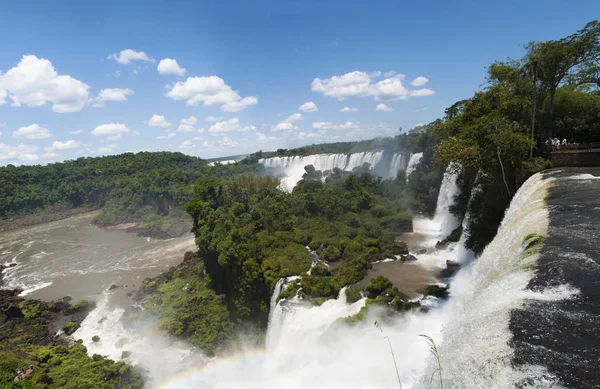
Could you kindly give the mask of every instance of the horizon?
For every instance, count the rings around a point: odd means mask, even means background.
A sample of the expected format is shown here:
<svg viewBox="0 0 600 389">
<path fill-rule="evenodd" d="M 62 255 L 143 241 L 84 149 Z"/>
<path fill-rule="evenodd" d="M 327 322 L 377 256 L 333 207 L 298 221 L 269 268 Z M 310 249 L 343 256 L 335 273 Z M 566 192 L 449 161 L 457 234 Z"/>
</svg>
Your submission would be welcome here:
<svg viewBox="0 0 600 389">
<path fill-rule="evenodd" d="M 177 151 L 208 160 L 265 150 L 290 149 L 314 144 L 356 141 L 391 136 L 442 117 L 446 108 L 483 88 L 487 66 L 494 61 L 521 57 L 527 41 L 554 39 L 576 32 L 593 18 L 586 16 L 600 12 L 600 4 L 589 1 L 572 2 L 569 9 L 560 1 L 503 2 L 500 8 L 492 4 L 455 4 L 449 9 L 441 1 L 403 6 L 393 1 L 378 1 L 363 5 L 334 1 L 306 4 L 298 1 L 246 3 L 143 2 L 55 5 L 39 1 L 6 4 L 0 17 L 0 32 L 11 37 L 0 44 L 0 165 L 44 164 L 86 157 L 144 151 Z"/>
</svg>

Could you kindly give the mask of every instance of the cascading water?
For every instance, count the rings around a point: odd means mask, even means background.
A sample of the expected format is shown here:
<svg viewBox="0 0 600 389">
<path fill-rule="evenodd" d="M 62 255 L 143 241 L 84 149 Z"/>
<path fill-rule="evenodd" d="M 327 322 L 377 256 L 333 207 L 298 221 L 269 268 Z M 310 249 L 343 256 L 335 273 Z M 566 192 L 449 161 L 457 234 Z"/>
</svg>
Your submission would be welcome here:
<svg viewBox="0 0 600 389">
<path fill-rule="evenodd" d="M 414 157 L 407 158 L 407 155 L 402 153 L 396 153 L 389 157 L 384 158 L 384 151 L 379 151 L 375 152 L 366 152 L 347 154 L 321 154 L 302 156 L 275 157 L 263 159 L 259 159 L 259 163 L 266 167 L 276 169 L 277 173 L 281 175 L 282 188 L 290 192 L 302 177 L 305 172 L 304 167 L 308 165 L 313 165 L 316 169 L 324 172 L 336 168 L 346 171 L 351 171 L 355 168 L 360 167 L 365 163 L 371 164 L 372 171 L 386 179 L 392 179 L 396 177 L 398 171 L 407 169 L 409 162 Z"/>
<path fill-rule="evenodd" d="M 218 359 L 205 364 L 198 370 L 191 369 L 160 386 L 164 388 L 196 388 L 267 389 L 284 387 L 294 389 L 307 388 L 352 389 L 375 388 L 390 389 L 399 387 L 385 335 L 393 346 L 403 388 L 439 388 L 439 380 L 429 380 L 436 366 L 426 342 L 419 334 L 429 334 L 438 344 L 443 372 L 444 388 L 556 387 L 551 375 L 541 366 L 512 367 L 511 361 L 512 349 L 508 346 L 511 335 L 508 324 L 510 310 L 521 306 L 525 300 L 554 300 L 571 298 L 576 291 L 568 287 L 558 286 L 534 292 L 526 290 L 526 286 L 533 273 L 524 263 L 531 264 L 531 257 L 522 263 L 522 240 L 530 233 L 546 234 L 548 226 L 548 211 L 544 199 L 552 180 L 545 180 L 538 174 L 529 179 L 516 194 L 494 240 L 488 245 L 479 259 L 460 270 L 452 282 L 450 300 L 426 312 L 408 312 L 392 319 L 371 318 L 353 328 L 336 322 L 339 318 L 355 314 L 364 306 L 364 300 L 348 305 L 343 289 L 337 300 L 330 300 L 317 307 L 298 298 L 276 302 L 276 297 L 290 279 L 280 281 L 273 292 L 266 351 L 250 351 L 229 359 Z M 380 319 L 383 334 L 371 323 Z"/>
<path fill-rule="evenodd" d="M 411 154 L 408 164 L 406 168 L 406 176 L 408 177 L 416 168 L 416 167 L 420 162 L 423 156 L 422 152 L 418 153 Z"/>
</svg>

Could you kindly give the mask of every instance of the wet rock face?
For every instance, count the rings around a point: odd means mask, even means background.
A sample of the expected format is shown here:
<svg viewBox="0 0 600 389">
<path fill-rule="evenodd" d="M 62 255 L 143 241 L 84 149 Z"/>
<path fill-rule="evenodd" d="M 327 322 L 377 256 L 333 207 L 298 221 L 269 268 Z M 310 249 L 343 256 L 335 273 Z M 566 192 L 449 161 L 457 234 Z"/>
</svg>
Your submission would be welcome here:
<svg viewBox="0 0 600 389">
<path fill-rule="evenodd" d="M 600 382 L 600 280 L 600 257 L 597 249 L 600 236 L 600 179 L 568 179 L 568 176 L 588 174 L 600 176 L 600 169 L 594 168 L 587 169 L 579 168 L 552 174 L 556 180 L 548 195 L 547 202 L 549 208 L 550 224 L 549 234 L 540 253 L 535 275 L 528 286 L 530 290 L 539 291 L 563 285 L 580 291 L 574 298 L 560 301 L 526 301 L 522 309 L 514 310 L 511 315 L 510 328 L 513 335 L 511 344 L 515 351 L 513 362 L 517 365 L 541 365 L 546 367 L 551 374 L 559 378 L 564 386 L 575 388 L 600 388 Z"/>
</svg>

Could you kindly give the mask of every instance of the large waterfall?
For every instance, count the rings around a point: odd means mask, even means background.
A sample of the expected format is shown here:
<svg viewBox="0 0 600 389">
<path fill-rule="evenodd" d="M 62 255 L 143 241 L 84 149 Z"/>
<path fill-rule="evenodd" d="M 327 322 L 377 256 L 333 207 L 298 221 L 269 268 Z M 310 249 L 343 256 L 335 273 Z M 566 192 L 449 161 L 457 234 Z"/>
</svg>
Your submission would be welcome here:
<svg viewBox="0 0 600 389">
<path fill-rule="evenodd" d="M 373 173 L 387 179 L 396 177 L 397 173 L 402 170 L 406 171 L 410 165 L 412 170 L 419 163 L 421 153 L 414 154 L 396 153 L 387 155 L 384 151 L 378 151 L 376 152 L 366 152 L 347 154 L 319 154 L 304 156 L 298 156 L 276 157 L 261 159 L 258 162 L 266 167 L 276 169 L 276 174 L 281 175 L 282 187 L 287 190 L 292 190 L 293 188 L 302 177 L 305 172 L 304 167 L 308 165 L 313 165 L 316 170 L 324 171 L 330 171 L 336 168 L 346 171 L 351 171 L 355 168 L 363 166 L 364 163 L 368 163 L 371 167 Z"/>
<path fill-rule="evenodd" d="M 275 297 L 284 286 L 283 279 L 274 290 L 266 351 L 248 351 L 233 358 L 211 362 L 200 370 L 189 372 L 168 383 L 165 388 L 225 388 L 265 389 L 285 387 L 293 389 L 308 388 L 333 388 L 356 389 L 369 388 L 396 389 L 398 384 L 386 337 L 391 341 L 403 388 L 439 388 L 439 378 L 429 380 L 437 366 L 421 333 L 429 334 L 438 344 L 445 388 L 557 387 L 553 376 L 541 366 L 529 365 L 516 368 L 512 363 L 513 351 L 510 346 L 509 316 L 511 311 L 532 300 L 552 301 L 571 298 L 577 291 L 562 284 L 538 291 L 528 291 L 526 287 L 533 274 L 530 265 L 537 255 L 523 260 L 523 240 L 529 233 L 548 234 L 548 211 L 544 199 L 552 181 L 537 173 L 519 189 L 506 213 L 497 235 L 479 258 L 460 270 L 451 284 L 451 299 L 426 313 L 412 312 L 382 322 L 383 333 L 372 325 L 375 317 L 354 328 L 335 323 L 338 318 L 354 314 L 364 305 L 364 300 L 348 305 L 343 291 L 337 300 L 331 300 L 317 307 L 296 298 L 275 303 Z M 447 174 L 448 191 L 440 191 L 440 201 L 452 191 L 452 175 Z"/>
</svg>

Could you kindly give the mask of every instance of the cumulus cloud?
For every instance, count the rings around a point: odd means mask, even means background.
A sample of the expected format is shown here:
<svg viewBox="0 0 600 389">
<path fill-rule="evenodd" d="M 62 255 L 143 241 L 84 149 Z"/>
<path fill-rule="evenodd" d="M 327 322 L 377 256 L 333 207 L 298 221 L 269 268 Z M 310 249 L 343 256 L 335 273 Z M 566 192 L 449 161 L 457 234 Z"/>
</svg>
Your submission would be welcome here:
<svg viewBox="0 0 600 389">
<path fill-rule="evenodd" d="M 299 128 L 293 124 L 294 122 L 302 120 L 302 114 L 298 113 L 294 113 L 284 120 L 280 122 L 272 128 L 274 132 L 275 131 L 287 131 Z"/>
<path fill-rule="evenodd" d="M 108 154 L 113 153 L 116 149 L 116 145 L 112 144 L 111 145 L 107 145 L 109 146 L 99 148 L 96 152 L 98 154 Z"/>
<path fill-rule="evenodd" d="M 127 134 L 131 131 L 128 127 L 123 124 L 119 123 L 107 123 L 109 124 L 104 124 L 96 127 L 91 133 L 92 135 L 99 136 L 107 136 L 109 140 L 113 141 L 121 138 L 123 134 Z"/>
<path fill-rule="evenodd" d="M 319 92 L 329 97 L 335 98 L 341 101 L 353 97 L 372 97 L 377 101 L 389 101 L 401 99 L 406 99 L 412 96 L 425 96 L 420 93 L 415 93 L 403 85 L 404 75 L 400 74 L 385 78 L 379 81 L 375 80 L 380 76 L 380 72 L 370 73 L 358 71 L 354 71 L 340 76 L 336 76 L 326 79 L 315 78 L 312 82 L 311 89 L 316 92 Z"/>
<path fill-rule="evenodd" d="M 189 118 L 181 120 L 179 125 L 177 131 L 182 132 L 196 132 L 196 131 L 200 133 L 204 132 L 204 128 L 195 128 L 195 125 L 198 121 L 197 117 L 191 116 Z"/>
<path fill-rule="evenodd" d="M 428 78 L 421 76 L 420 76 L 416 78 L 411 82 L 411 85 L 417 87 L 425 85 L 429 80 Z"/>
<path fill-rule="evenodd" d="M 40 126 L 37 124 L 33 124 L 28 126 L 22 127 L 13 132 L 12 136 L 15 138 L 24 138 L 32 140 L 46 139 L 52 136 L 49 130 Z"/>
<path fill-rule="evenodd" d="M 0 75 L 0 104 L 5 104 L 8 97 L 12 100 L 12 106 L 20 106 L 25 105 L 31 107 L 43 106 L 47 103 L 52 104 L 52 109 L 58 113 L 74 112 L 79 111 L 84 107 L 89 98 L 89 85 L 68 75 L 59 75 L 49 60 L 30 55 L 24 55 L 16 67 L 11 68 L 5 73 Z"/>
<path fill-rule="evenodd" d="M 126 88 L 108 88 L 106 89 L 102 89 L 99 94 L 97 100 L 100 101 L 123 101 L 127 100 L 127 96 L 133 94 L 133 90 Z"/>
<path fill-rule="evenodd" d="M 164 139 L 167 137 L 163 135 L 159 135 L 161 136 L 156 136 L 157 141 L 158 140 Z"/>
<path fill-rule="evenodd" d="M 353 108 L 346 106 L 339 110 L 339 112 L 356 112 L 360 110 L 357 108 Z"/>
<path fill-rule="evenodd" d="M 411 91 L 410 95 L 413 96 L 417 97 L 424 96 L 429 96 L 434 94 L 435 92 L 434 90 L 423 88 L 424 89 L 415 90 Z"/>
<path fill-rule="evenodd" d="M 52 146 L 44 148 L 48 151 L 59 150 L 73 149 L 80 148 L 82 147 L 82 144 L 79 142 L 74 140 L 69 140 L 65 142 L 55 141 L 52 144 Z"/>
<path fill-rule="evenodd" d="M 83 133 L 83 131 L 84 130 L 81 129 L 77 130 L 69 131 L 69 134 L 75 135 Z"/>
<path fill-rule="evenodd" d="M 215 122 L 223 120 L 223 117 L 207 116 L 209 117 L 205 117 L 205 121 L 211 122 Z"/>
<path fill-rule="evenodd" d="M 240 132 L 245 131 L 256 131 L 256 126 L 241 126 L 238 118 L 234 118 L 227 121 L 218 122 L 214 124 L 210 127 L 208 131 L 213 134 L 222 134 L 236 131 Z"/>
<path fill-rule="evenodd" d="M 167 136 L 166 137 L 167 139 L 171 139 L 175 137 L 176 135 L 176 133 L 174 132 L 169 132 Z"/>
<path fill-rule="evenodd" d="M 20 144 L 17 146 L 12 146 L 0 143 L 0 160 L 16 160 L 24 162 L 36 161 L 38 159 L 38 155 L 33 153 L 38 152 L 38 147 L 29 145 Z"/>
<path fill-rule="evenodd" d="M 392 112 L 393 110 L 392 108 L 387 106 L 386 104 L 382 103 L 381 103 L 376 106 L 376 111 L 385 112 Z"/>
<path fill-rule="evenodd" d="M 170 126 L 172 124 L 167 121 L 163 115 L 160 115 L 154 114 L 148 122 L 147 124 L 152 127 L 157 127 L 166 128 Z"/>
<path fill-rule="evenodd" d="M 394 75 L 395 75 L 396 72 L 394 71 L 389 71 L 385 73 L 384 72 L 384 77 L 390 77 Z"/>
<path fill-rule="evenodd" d="M 43 154 L 39 157 L 42 159 L 50 159 L 57 158 L 60 156 L 56 153 L 52 152 L 48 152 L 48 153 Z"/>
<path fill-rule="evenodd" d="M 221 110 L 229 112 L 237 112 L 244 109 L 250 105 L 254 105 L 258 103 L 258 99 L 253 96 L 248 96 L 250 97 L 245 97 L 238 101 L 232 101 L 225 104 L 221 105 Z"/>
<path fill-rule="evenodd" d="M 107 57 L 116 61 L 121 64 L 125 64 L 126 65 L 131 63 L 134 61 L 138 61 L 155 62 L 155 60 L 147 55 L 144 51 L 137 51 L 130 49 L 126 49 L 117 53 L 111 54 Z"/>
<path fill-rule="evenodd" d="M 186 69 L 179 66 L 179 65 L 175 59 L 165 58 L 160 61 L 157 68 L 158 72 L 162 75 L 173 75 L 184 76 L 186 72 Z"/>
<path fill-rule="evenodd" d="M 355 129 L 359 128 L 359 123 L 348 122 L 338 125 L 333 124 L 335 123 L 329 122 L 313 122 L 312 125 L 313 129 L 318 130 L 344 130 Z"/>
<path fill-rule="evenodd" d="M 223 111 L 236 112 L 246 108 L 248 106 L 257 104 L 258 100 L 255 96 L 242 97 L 219 77 L 215 76 L 208 77 L 188 77 L 186 81 L 175 83 L 165 95 L 177 101 L 186 100 L 187 106 L 194 106 L 202 104 L 205 106 L 210 106 L 220 104 Z"/>
<path fill-rule="evenodd" d="M 298 108 L 300 111 L 307 112 L 313 112 L 318 111 L 318 108 L 315 103 L 311 101 L 312 102 L 306 102 L 303 104 Z"/>
</svg>

